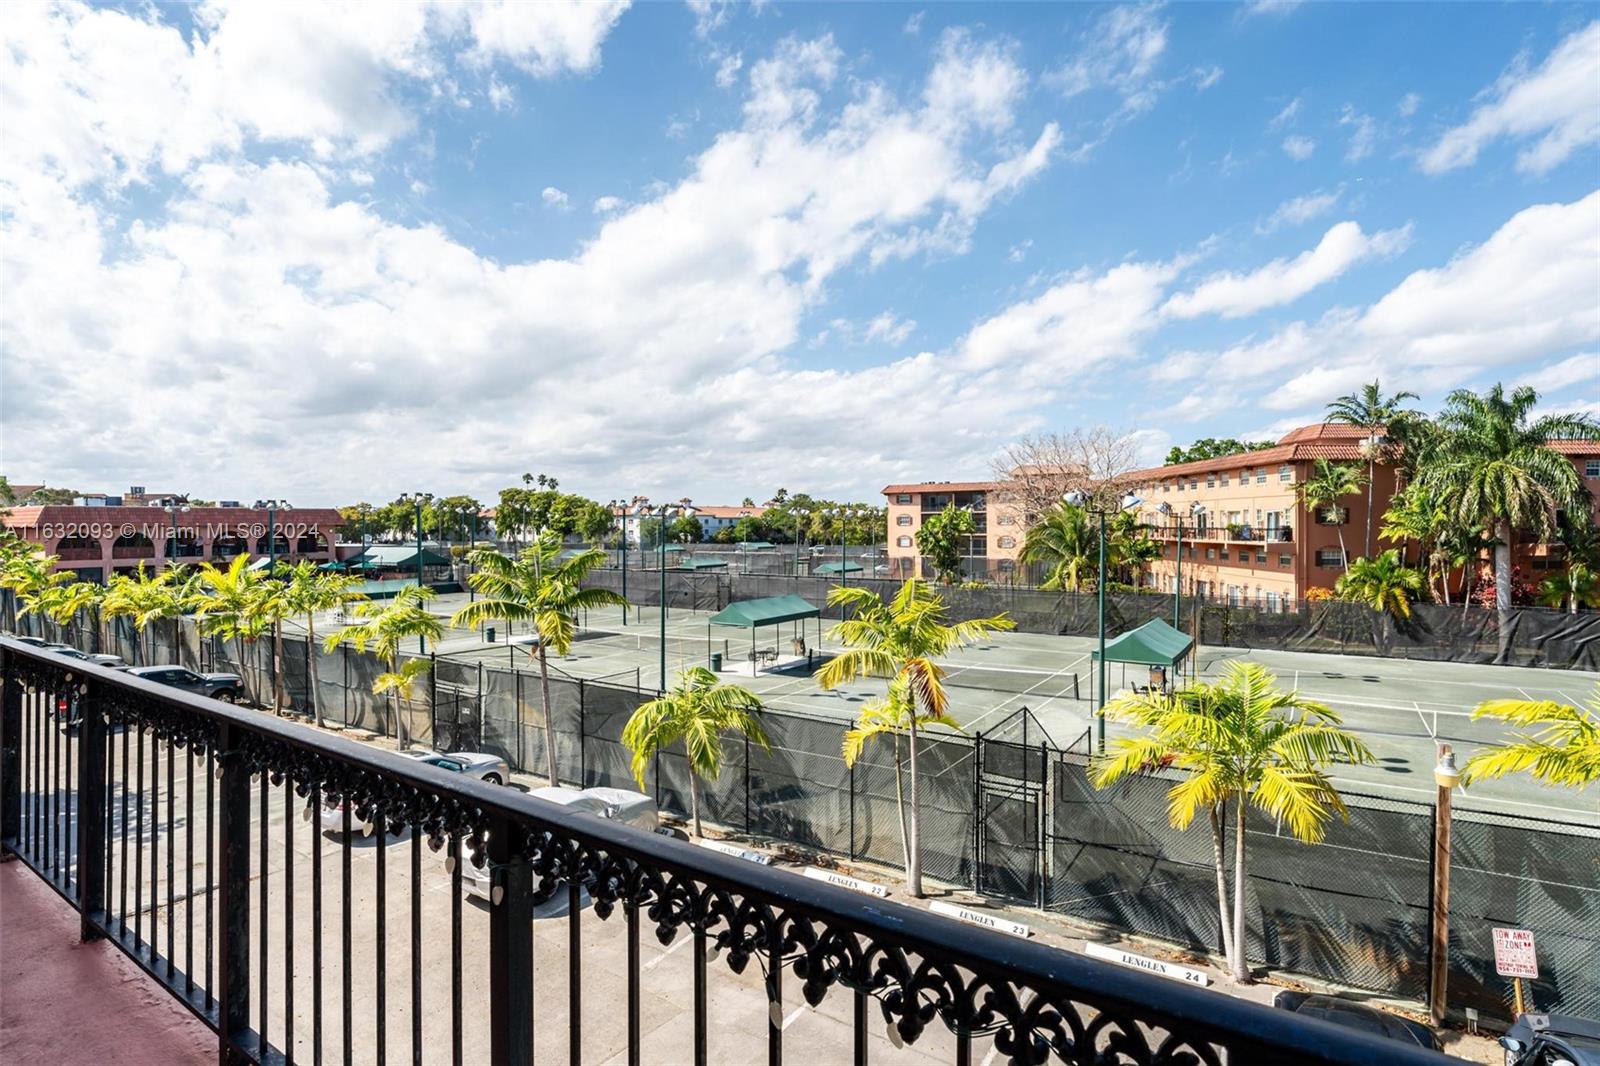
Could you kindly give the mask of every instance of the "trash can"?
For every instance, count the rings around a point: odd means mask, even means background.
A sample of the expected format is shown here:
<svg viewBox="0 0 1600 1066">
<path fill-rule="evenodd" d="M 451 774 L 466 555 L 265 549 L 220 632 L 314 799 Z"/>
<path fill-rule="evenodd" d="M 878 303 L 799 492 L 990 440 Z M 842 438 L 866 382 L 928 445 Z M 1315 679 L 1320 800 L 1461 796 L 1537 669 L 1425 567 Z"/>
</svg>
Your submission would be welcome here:
<svg viewBox="0 0 1600 1066">
<path fill-rule="evenodd" d="M 492 626 L 486 628 L 485 638 L 487 642 L 492 643 L 496 641 L 496 629 Z"/>
<path fill-rule="evenodd" d="M 710 655 L 710 669 L 715 673 L 719 673 L 722 671 L 723 659 L 723 654 L 719 652 L 715 652 Z"/>
</svg>

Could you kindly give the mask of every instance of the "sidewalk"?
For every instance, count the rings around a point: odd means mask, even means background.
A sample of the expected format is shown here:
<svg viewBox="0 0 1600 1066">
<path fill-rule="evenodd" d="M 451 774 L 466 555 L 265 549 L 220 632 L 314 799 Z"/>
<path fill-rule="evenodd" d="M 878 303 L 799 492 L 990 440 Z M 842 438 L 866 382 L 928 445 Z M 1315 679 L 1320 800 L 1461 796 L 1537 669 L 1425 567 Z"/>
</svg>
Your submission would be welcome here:
<svg viewBox="0 0 1600 1066">
<path fill-rule="evenodd" d="M 48 1063 L 60 1066 L 184 1066 L 216 1062 L 217 1036 L 113 945 L 105 940 L 84 944 L 79 941 L 79 920 L 73 908 L 17 859 L 0 863 L 0 1063 Z"/>
</svg>

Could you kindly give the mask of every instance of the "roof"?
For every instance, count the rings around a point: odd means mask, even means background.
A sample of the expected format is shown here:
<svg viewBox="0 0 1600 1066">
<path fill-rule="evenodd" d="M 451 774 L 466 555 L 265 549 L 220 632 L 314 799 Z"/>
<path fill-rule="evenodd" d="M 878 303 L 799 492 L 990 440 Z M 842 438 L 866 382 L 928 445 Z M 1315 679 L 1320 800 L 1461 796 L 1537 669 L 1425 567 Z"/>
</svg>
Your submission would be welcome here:
<svg viewBox="0 0 1600 1066">
<path fill-rule="evenodd" d="M 1572 456 L 1587 457 L 1600 457 L 1600 440 L 1558 440 L 1549 442 L 1549 447 L 1560 454 Z"/>
<path fill-rule="evenodd" d="M 908 493 L 929 494 L 947 492 L 992 491 L 1001 487 L 999 483 L 991 481 L 975 482 L 954 482 L 944 481 L 898 484 L 888 485 L 882 490 L 882 494 Z"/>
<path fill-rule="evenodd" d="M 1125 476 L 1125 480 L 1146 481 L 1191 474 L 1318 459 L 1349 460 L 1363 459 L 1361 445 L 1370 433 L 1365 427 L 1327 423 L 1319 423 L 1292 430 L 1271 447 L 1259 450 L 1239 452 L 1206 460 L 1166 465 L 1134 471 Z"/>
<path fill-rule="evenodd" d="M 382 546 L 374 545 L 366 549 L 361 555 L 346 561 L 347 565 L 383 568 L 397 568 L 416 567 L 418 549 L 413 545 L 396 545 Z M 440 566 L 449 565 L 450 559 L 424 548 L 422 560 L 424 566 Z"/>
<path fill-rule="evenodd" d="M 1107 643 L 1105 649 L 1105 661 L 1156 666 L 1171 666 L 1186 657 L 1193 643 L 1193 639 L 1160 619 L 1154 619 L 1137 628 L 1122 634 Z M 1100 654 L 1097 649 L 1093 654 L 1093 661 L 1099 661 Z"/>
<path fill-rule="evenodd" d="M 696 559 L 691 558 L 683 561 L 668 569 L 686 570 L 725 569 L 728 565 L 727 561 L 706 558 Z"/>
<path fill-rule="evenodd" d="M 710 505 L 700 506 L 694 508 L 696 517 L 706 517 L 720 519 L 735 519 L 743 517 L 759 517 L 765 513 L 766 508 L 759 506 L 714 506 Z"/>
<path fill-rule="evenodd" d="M 861 565 L 854 563 L 833 561 L 818 565 L 811 570 L 813 574 L 854 573 L 865 570 Z"/>
<path fill-rule="evenodd" d="M 735 602 L 709 619 L 709 624 L 723 626 L 751 628 L 820 616 L 820 610 L 798 595 L 787 594 L 780 596 Z"/>
</svg>

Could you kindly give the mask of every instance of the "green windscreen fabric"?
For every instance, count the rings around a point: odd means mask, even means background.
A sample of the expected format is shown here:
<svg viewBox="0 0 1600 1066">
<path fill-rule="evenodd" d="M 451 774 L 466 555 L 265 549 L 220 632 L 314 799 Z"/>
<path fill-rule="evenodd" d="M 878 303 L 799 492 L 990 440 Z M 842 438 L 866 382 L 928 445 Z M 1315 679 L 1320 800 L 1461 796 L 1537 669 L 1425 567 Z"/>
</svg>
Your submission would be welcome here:
<svg viewBox="0 0 1600 1066">
<path fill-rule="evenodd" d="M 735 602 L 707 620 L 713 625 L 749 628 L 792 621 L 819 616 L 820 610 L 798 595 L 789 594 L 775 597 Z"/>
<path fill-rule="evenodd" d="M 814 567 L 812 574 L 858 573 L 865 569 L 861 565 L 853 563 L 827 562 Z"/>
<path fill-rule="evenodd" d="M 1133 664 L 1170 666 L 1185 658 L 1193 644 L 1192 639 L 1161 619 L 1154 619 L 1107 642 L 1104 661 Z M 1097 649 L 1092 655 L 1098 661 L 1100 653 Z"/>
</svg>

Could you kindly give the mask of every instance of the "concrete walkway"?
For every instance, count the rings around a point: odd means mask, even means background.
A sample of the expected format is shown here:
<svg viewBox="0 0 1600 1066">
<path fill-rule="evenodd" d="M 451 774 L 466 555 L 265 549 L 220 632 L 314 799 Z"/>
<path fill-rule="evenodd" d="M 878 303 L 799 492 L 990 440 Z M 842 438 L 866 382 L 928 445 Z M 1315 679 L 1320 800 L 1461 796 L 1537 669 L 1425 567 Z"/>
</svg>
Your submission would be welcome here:
<svg viewBox="0 0 1600 1066">
<path fill-rule="evenodd" d="M 110 942 L 79 943 L 79 920 L 73 908 L 19 861 L 0 862 L 0 1063 L 48 1063 L 58 1066 L 183 1066 L 216 1061 L 217 1037 Z"/>
</svg>

